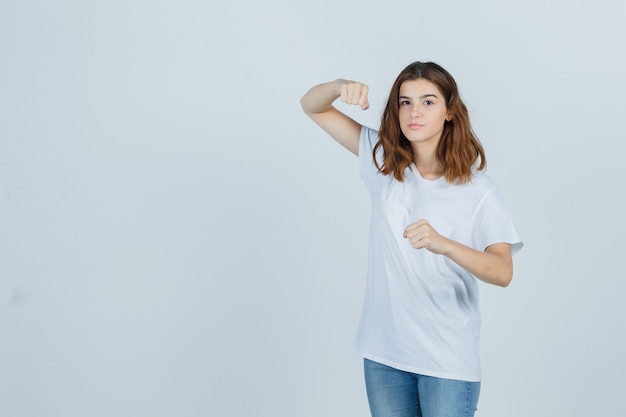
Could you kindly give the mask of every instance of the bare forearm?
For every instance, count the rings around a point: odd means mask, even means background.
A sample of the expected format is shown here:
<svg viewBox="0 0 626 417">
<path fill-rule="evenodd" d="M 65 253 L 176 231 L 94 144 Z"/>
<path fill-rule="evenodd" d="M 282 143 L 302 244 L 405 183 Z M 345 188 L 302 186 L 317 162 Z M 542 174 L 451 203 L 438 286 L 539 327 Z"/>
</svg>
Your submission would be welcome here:
<svg viewBox="0 0 626 417">
<path fill-rule="evenodd" d="M 444 255 L 479 279 L 488 283 L 505 287 L 511 282 L 513 270 L 510 245 L 506 243 L 497 243 L 488 247 L 482 252 L 440 235 L 425 219 L 421 219 L 407 226 L 404 232 L 404 236 L 415 249 L 426 249 L 436 254 Z"/>
<path fill-rule="evenodd" d="M 303 96 L 300 102 L 305 113 L 309 115 L 317 113 L 322 113 L 331 109 L 334 101 L 339 98 L 341 93 L 339 79 L 331 82 L 320 84 L 313 87 Z"/>
<path fill-rule="evenodd" d="M 335 108 L 332 103 L 339 98 L 346 104 L 359 105 L 364 110 L 369 107 L 367 96 L 368 88 L 365 84 L 341 79 L 312 87 L 301 99 L 302 108 L 307 115 L 333 138 L 352 153 L 358 155 L 361 125 L 357 122 Z"/>
<path fill-rule="evenodd" d="M 506 287 L 511 281 L 513 272 L 509 246 L 506 244 L 498 244 L 488 248 L 483 252 L 471 248 L 447 238 L 446 249 L 442 254 L 447 257 L 482 281 L 499 286 Z"/>
</svg>

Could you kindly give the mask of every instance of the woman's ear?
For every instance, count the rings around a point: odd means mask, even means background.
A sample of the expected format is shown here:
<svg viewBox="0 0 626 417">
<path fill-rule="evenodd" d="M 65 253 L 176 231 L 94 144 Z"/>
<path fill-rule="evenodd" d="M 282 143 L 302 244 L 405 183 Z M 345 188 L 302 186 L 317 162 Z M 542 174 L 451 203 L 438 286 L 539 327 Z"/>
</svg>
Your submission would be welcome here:
<svg viewBox="0 0 626 417">
<path fill-rule="evenodd" d="M 455 104 L 453 103 L 447 103 L 446 110 L 447 108 L 447 112 L 445 120 L 449 122 L 452 121 L 455 110 Z"/>
</svg>

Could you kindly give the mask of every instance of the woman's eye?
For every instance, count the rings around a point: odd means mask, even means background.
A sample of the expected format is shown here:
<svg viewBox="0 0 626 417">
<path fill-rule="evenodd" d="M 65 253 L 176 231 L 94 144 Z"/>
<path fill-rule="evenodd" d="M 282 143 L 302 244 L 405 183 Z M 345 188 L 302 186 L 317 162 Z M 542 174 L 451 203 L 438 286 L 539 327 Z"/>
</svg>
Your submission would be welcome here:
<svg viewBox="0 0 626 417">
<path fill-rule="evenodd" d="M 428 106 L 432 105 L 433 104 L 434 104 L 432 101 L 428 100 L 423 103 Z"/>
<path fill-rule="evenodd" d="M 410 102 L 406 100 L 405 101 L 401 101 L 400 104 L 401 106 L 405 106 L 410 104 Z"/>
</svg>

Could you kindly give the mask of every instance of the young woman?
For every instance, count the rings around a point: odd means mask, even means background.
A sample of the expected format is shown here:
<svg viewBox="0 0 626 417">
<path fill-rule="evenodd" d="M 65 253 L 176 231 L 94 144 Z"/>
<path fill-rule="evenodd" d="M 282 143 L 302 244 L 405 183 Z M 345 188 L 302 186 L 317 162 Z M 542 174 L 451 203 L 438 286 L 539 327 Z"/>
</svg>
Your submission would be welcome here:
<svg viewBox="0 0 626 417">
<path fill-rule="evenodd" d="M 369 108 L 368 87 L 361 83 L 341 79 L 312 87 L 301 100 L 304 112 L 333 138 L 359 158 L 361 175 L 371 196 L 372 208 L 366 293 L 356 346 L 364 358 L 365 378 L 370 409 L 373 417 L 448 417 L 473 416 L 477 406 L 481 377 L 478 351 L 480 323 L 477 279 L 503 287 L 508 285 L 513 276 L 512 255 L 523 246 L 498 189 L 483 171 L 486 161 L 482 146 L 472 131 L 466 107 L 460 97 L 455 81 L 445 69 L 434 63 L 413 62 L 401 72 L 392 87 L 378 131 L 361 125 L 335 108 L 332 103 L 338 98 L 348 104 Z"/>
</svg>

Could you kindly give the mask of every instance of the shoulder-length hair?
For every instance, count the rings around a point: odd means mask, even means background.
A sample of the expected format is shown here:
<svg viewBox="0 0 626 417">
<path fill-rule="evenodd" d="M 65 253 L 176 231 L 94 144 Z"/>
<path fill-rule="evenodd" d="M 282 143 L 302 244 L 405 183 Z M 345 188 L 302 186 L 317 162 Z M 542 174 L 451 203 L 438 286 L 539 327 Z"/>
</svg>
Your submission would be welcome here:
<svg viewBox="0 0 626 417">
<path fill-rule="evenodd" d="M 399 181 L 404 181 L 404 171 L 414 162 L 413 150 L 409 141 L 402 132 L 399 123 L 399 91 L 402 84 L 407 81 L 419 79 L 425 79 L 434 84 L 440 91 L 444 98 L 451 120 L 446 120 L 436 153 L 436 159 L 443 169 L 445 179 L 451 183 L 455 181 L 463 185 L 471 180 L 473 168 L 476 164 L 478 170 L 483 170 L 486 165 L 486 159 L 482 145 L 472 130 L 467 109 L 460 96 L 456 82 L 450 74 L 442 67 L 432 62 L 423 63 L 418 61 L 410 64 L 399 74 L 392 87 L 387 104 L 384 110 L 379 131 L 379 139 L 374 148 L 373 152 L 374 162 L 380 173 L 387 175 L 392 174 Z M 377 151 L 382 145 L 383 157 L 381 165 L 376 158 Z"/>
</svg>

